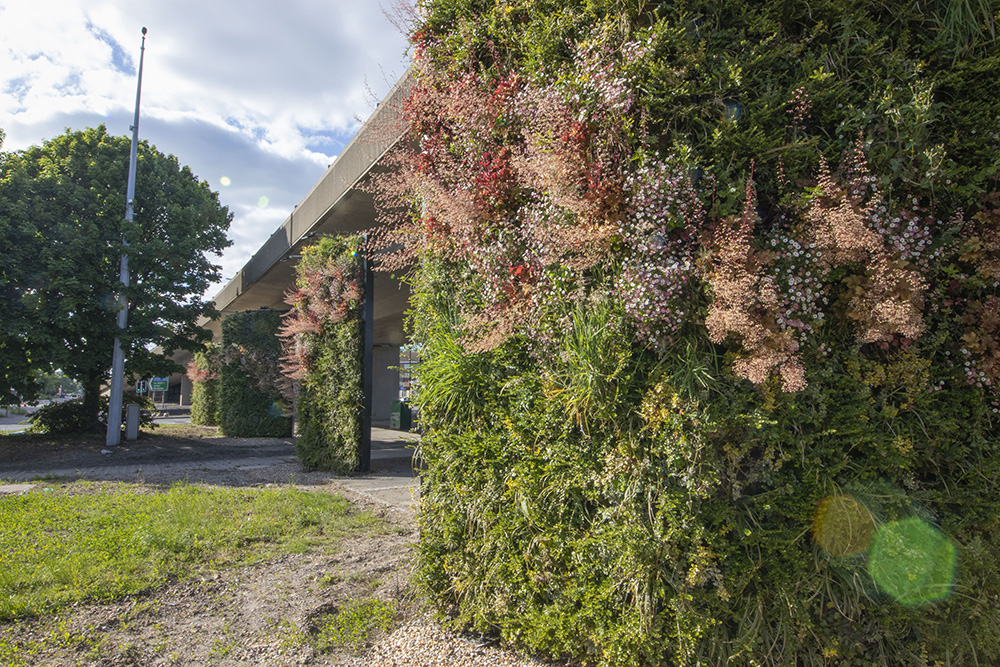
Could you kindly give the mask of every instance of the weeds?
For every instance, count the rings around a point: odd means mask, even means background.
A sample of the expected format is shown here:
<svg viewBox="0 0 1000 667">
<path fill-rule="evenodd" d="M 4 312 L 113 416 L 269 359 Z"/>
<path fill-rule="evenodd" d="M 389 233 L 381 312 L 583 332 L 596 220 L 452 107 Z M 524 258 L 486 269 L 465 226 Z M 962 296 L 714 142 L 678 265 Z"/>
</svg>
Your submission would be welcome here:
<svg viewBox="0 0 1000 667">
<path fill-rule="evenodd" d="M 310 641 L 316 650 L 323 652 L 335 649 L 345 649 L 359 651 L 367 646 L 375 634 L 387 632 L 391 628 L 396 616 L 396 611 L 392 604 L 373 598 L 358 600 L 351 600 L 335 610 L 317 616 L 314 620 L 314 632 Z"/>
</svg>

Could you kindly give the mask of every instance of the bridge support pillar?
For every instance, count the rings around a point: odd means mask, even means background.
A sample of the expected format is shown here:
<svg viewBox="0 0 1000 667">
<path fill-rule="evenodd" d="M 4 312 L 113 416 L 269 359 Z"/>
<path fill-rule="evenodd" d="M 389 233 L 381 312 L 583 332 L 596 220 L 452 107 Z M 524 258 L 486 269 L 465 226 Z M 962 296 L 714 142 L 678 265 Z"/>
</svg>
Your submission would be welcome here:
<svg viewBox="0 0 1000 667">
<path fill-rule="evenodd" d="M 373 389 L 372 422 L 375 426 L 388 427 L 392 402 L 399 399 L 399 380 L 400 346 L 392 345 L 379 345 L 374 347 L 373 354 Z"/>
<path fill-rule="evenodd" d="M 193 385 L 191 381 L 186 374 L 182 373 L 180 381 L 179 406 L 191 406 L 191 397 Z"/>
</svg>

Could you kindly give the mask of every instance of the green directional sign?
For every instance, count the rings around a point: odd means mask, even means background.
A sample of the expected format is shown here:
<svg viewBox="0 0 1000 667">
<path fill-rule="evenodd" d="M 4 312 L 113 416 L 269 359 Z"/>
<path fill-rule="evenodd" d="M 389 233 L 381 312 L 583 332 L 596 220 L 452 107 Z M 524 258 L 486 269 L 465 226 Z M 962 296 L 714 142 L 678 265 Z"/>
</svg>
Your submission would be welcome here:
<svg viewBox="0 0 1000 667">
<path fill-rule="evenodd" d="M 169 382 L 168 378 L 154 378 L 150 380 L 150 390 L 153 391 L 164 391 L 164 392 L 169 390 Z"/>
</svg>

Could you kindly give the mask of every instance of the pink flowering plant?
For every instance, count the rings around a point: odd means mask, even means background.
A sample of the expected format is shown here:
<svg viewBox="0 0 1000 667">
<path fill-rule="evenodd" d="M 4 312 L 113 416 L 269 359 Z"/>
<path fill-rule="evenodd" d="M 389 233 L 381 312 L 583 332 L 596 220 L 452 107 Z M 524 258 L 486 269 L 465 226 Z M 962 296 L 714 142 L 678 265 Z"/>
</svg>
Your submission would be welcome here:
<svg viewBox="0 0 1000 667">
<path fill-rule="evenodd" d="M 361 239 L 354 237 L 325 237 L 304 249 L 296 270 L 296 287 L 285 296 L 291 308 L 283 317 L 280 334 L 283 352 L 281 368 L 286 396 L 294 400 L 298 424 L 296 454 L 305 466 L 345 473 L 354 471 L 358 464 L 358 440 L 360 436 L 361 376 L 361 335 L 360 312 L 363 290 L 360 254 Z"/>
<path fill-rule="evenodd" d="M 806 5 L 695 0 L 674 3 L 466 2 L 428 0 L 420 2 L 413 33 L 415 84 L 404 114 L 410 130 L 377 194 L 391 220 L 375 244 L 397 251 L 389 269 L 411 267 L 413 337 L 422 348 L 416 401 L 422 413 L 428 492 L 422 496 L 418 577 L 438 604 L 475 628 L 495 630 L 532 651 L 598 665 L 903 664 L 951 660 L 960 635 L 964 661 L 1000 660 L 997 563 L 1000 400 L 1000 88 L 989 72 L 1000 63 L 986 36 L 996 13 L 965 2 L 983 33 L 958 31 L 956 8 L 928 13 L 921 3 L 869 4 L 824 0 Z M 894 527 L 909 521 L 940 537 L 933 573 L 908 589 L 881 557 Z M 824 522 L 840 511 L 845 543 L 833 539 Z"/>
</svg>

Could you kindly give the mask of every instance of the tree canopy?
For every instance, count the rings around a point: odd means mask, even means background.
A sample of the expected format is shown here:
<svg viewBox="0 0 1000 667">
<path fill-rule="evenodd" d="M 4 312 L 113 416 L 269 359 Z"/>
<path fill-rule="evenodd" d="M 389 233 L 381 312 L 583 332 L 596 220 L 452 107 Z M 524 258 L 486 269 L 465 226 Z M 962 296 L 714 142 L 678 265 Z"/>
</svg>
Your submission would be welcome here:
<svg viewBox="0 0 1000 667">
<path fill-rule="evenodd" d="M 212 304 L 201 295 L 220 275 L 219 266 L 210 259 L 230 244 L 225 234 L 233 216 L 207 184 L 171 155 L 164 155 L 146 142 L 139 143 L 133 223 L 125 223 L 126 185 L 131 138 L 110 136 L 103 125 L 80 131 L 70 131 L 27 150 L 3 155 L 0 165 L 0 245 L 7 250 L 0 259 L 0 318 L 3 334 L 0 352 L 5 374 L 2 393 L 30 391 L 30 369 L 56 367 L 83 384 L 88 405 L 96 416 L 97 390 L 110 371 L 113 341 L 118 332 L 115 314 L 118 305 L 120 256 L 127 250 L 130 274 L 128 330 L 121 336 L 127 362 L 126 375 L 174 371 L 175 363 L 150 351 L 160 345 L 167 356 L 177 349 L 193 349 L 209 335 L 196 325 L 200 317 L 213 314 Z"/>
</svg>

